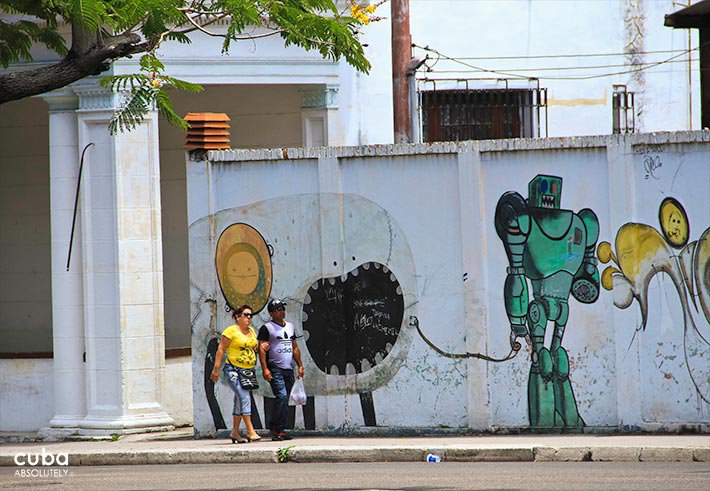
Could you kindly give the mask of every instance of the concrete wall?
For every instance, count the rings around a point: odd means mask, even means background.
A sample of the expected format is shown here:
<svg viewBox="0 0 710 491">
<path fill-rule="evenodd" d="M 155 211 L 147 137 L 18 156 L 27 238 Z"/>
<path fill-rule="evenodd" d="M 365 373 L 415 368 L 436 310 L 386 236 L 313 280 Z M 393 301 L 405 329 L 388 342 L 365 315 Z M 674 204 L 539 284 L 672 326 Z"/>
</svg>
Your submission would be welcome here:
<svg viewBox="0 0 710 491">
<path fill-rule="evenodd" d="M 165 364 L 165 390 L 163 394 L 162 406 L 175 422 L 175 426 L 184 426 L 191 425 L 193 420 L 193 403 L 191 387 L 185 382 L 191 379 L 192 365 L 191 357 L 187 356 L 166 359 Z"/>
<path fill-rule="evenodd" d="M 0 359 L 0 432 L 32 432 L 48 426 L 54 414 L 52 402 L 54 398 L 53 359 Z M 175 421 L 176 426 L 192 425 L 193 410 L 191 389 L 185 382 L 190 379 L 192 367 L 190 356 L 166 359 L 165 372 L 165 383 L 166 389 L 162 403 L 163 407 Z"/>
<path fill-rule="evenodd" d="M 258 310 L 269 296 L 287 299 L 287 319 L 295 323 L 306 369 L 305 384 L 312 401 L 296 412 L 296 426 L 323 429 L 441 427 L 485 429 L 530 427 L 541 431 L 619 429 L 670 430 L 685 425 L 707 429 L 710 422 L 710 286 L 708 282 L 710 207 L 706 204 L 710 180 L 710 132 L 693 132 L 455 144 L 211 152 L 187 162 L 195 429 L 199 435 L 213 434 L 224 417 L 228 426 L 232 394 L 222 380 L 213 389 L 203 381 L 211 363 L 208 346 L 230 322 L 224 306 L 248 299 Z M 258 246 L 273 253 L 253 253 L 265 280 L 248 292 L 217 272 L 231 258 L 217 251 L 234 244 Z M 511 351 L 510 327 L 519 296 L 505 284 L 510 265 L 505 247 L 524 236 L 521 265 L 511 271 L 528 286 L 531 311 L 518 312 L 533 338 L 518 337 L 521 352 Z M 546 210 L 528 198 L 528 185 L 538 174 L 561 178 L 560 211 Z M 508 222 L 507 191 L 521 196 L 515 217 L 530 217 L 530 229 Z M 269 405 L 270 390 L 261 388 L 255 398 L 261 419 Z M 540 293 L 533 295 L 534 279 L 542 277 Z M 541 325 L 540 312 L 558 321 Z M 268 316 L 263 310 L 254 321 L 257 328 Z"/>
<path fill-rule="evenodd" d="M 53 404 L 54 396 L 53 373 L 52 375 L 53 359 L 0 359 L 0 432 L 25 432 L 36 431 L 40 428 L 47 426 L 54 414 Z"/>
</svg>

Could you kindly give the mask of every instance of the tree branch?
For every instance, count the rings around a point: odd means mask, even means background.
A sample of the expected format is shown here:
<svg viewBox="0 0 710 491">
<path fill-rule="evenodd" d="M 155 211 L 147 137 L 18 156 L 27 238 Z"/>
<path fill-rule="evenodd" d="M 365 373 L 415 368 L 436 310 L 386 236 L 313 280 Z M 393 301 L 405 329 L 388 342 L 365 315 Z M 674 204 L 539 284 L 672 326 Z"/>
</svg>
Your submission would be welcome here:
<svg viewBox="0 0 710 491">
<path fill-rule="evenodd" d="M 103 44 L 99 44 L 95 33 L 89 33 L 80 29 L 73 28 L 72 39 L 72 46 L 66 57 L 61 61 L 52 65 L 14 73 L 5 74 L 0 76 L 0 104 L 19 99 L 48 92 L 68 85 L 90 75 L 96 75 L 108 69 L 111 61 L 135 52 L 141 37 L 134 33 L 118 35 L 105 39 Z"/>
<path fill-rule="evenodd" d="M 184 12 L 185 17 L 193 27 L 179 32 L 184 33 L 190 32 L 198 30 L 212 37 L 220 37 L 224 38 L 229 37 L 234 40 L 250 40 L 268 37 L 278 34 L 285 31 L 285 29 L 275 29 L 268 27 L 270 29 L 274 30 L 271 32 L 253 35 L 247 34 L 243 36 L 229 36 L 226 34 L 215 33 L 204 28 L 204 27 L 213 23 L 222 18 L 227 16 L 229 14 L 223 14 L 203 24 L 197 23 L 188 13 L 192 9 L 178 9 Z"/>
</svg>

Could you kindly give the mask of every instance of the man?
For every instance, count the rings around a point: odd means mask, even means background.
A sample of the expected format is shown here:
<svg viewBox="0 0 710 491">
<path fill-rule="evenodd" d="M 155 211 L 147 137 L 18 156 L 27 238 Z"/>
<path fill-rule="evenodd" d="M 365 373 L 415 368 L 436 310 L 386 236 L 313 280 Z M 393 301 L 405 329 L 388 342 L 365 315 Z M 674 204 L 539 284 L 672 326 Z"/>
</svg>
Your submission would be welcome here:
<svg viewBox="0 0 710 491">
<path fill-rule="evenodd" d="M 267 308 L 272 320 L 263 325 L 258 333 L 259 347 L 259 357 L 264 379 L 269 382 L 275 397 L 269 425 L 273 441 L 291 440 L 293 438 L 284 432 L 287 422 L 288 398 L 294 382 L 293 363 L 294 359 L 298 368 L 298 377 L 303 379 L 304 371 L 299 348 L 296 341 L 294 324 L 285 321 L 285 313 L 286 303 L 278 299 L 274 299 L 268 304 Z"/>
</svg>

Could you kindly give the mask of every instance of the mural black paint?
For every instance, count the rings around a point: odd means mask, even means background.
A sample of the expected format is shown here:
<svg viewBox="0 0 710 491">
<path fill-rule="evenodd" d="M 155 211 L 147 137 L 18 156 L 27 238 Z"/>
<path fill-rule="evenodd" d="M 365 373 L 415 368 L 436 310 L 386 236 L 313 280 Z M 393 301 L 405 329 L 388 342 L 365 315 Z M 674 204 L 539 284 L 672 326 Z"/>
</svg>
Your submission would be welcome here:
<svg viewBox="0 0 710 491">
<path fill-rule="evenodd" d="M 342 375 L 352 372 L 359 373 L 364 372 L 381 362 L 387 355 L 396 341 L 400 330 L 404 311 L 404 302 L 400 287 L 394 274 L 386 267 L 378 263 L 365 263 L 343 277 L 322 279 L 313 284 L 309 290 L 303 308 L 303 327 L 309 352 L 316 364 L 323 372 Z"/>
<path fill-rule="evenodd" d="M 313 284 L 309 290 L 303 306 L 303 328 L 309 353 L 320 370 L 331 375 L 344 375 L 365 372 L 380 363 L 390 352 L 398 337 L 404 313 L 404 301 L 401 288 L 394 274 L 385 266 L 375 262 L 362 264 L 342 277 L 322 279 Z M 377 426 L 372 393 L 360 393 L 360 397 L 365 426 Z"/>
</svg>

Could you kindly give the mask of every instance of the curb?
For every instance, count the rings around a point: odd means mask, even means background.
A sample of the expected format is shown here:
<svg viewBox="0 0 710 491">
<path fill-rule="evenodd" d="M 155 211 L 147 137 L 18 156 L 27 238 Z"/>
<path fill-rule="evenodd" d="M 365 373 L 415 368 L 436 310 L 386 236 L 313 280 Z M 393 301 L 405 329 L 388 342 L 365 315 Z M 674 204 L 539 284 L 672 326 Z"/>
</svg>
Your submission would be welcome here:
<svg viewBox="0 0 710 491">
<path fill-rule="evenodd" d="M 366 447 L 354 448 L 332 447 L 285 447 L 281 449 L 244 449 L 214 450 L 192 449 L 70 453 L 69 466 L 147 465 L 182 464 L 247 463 L 279 463 L 279 453 L 286 454 L 287 462 L 302 463 L 388 462 L 424 462 L 428 453 L 438 454 L 444 462 L 668 462 L 710 462 L 710 447 L 531 447 L 515 448 L 427 447 L 396 446 L 392 447 Z M 14 454 L 0 454 L 0 467 L 15 467 Z"/>
</svg>

